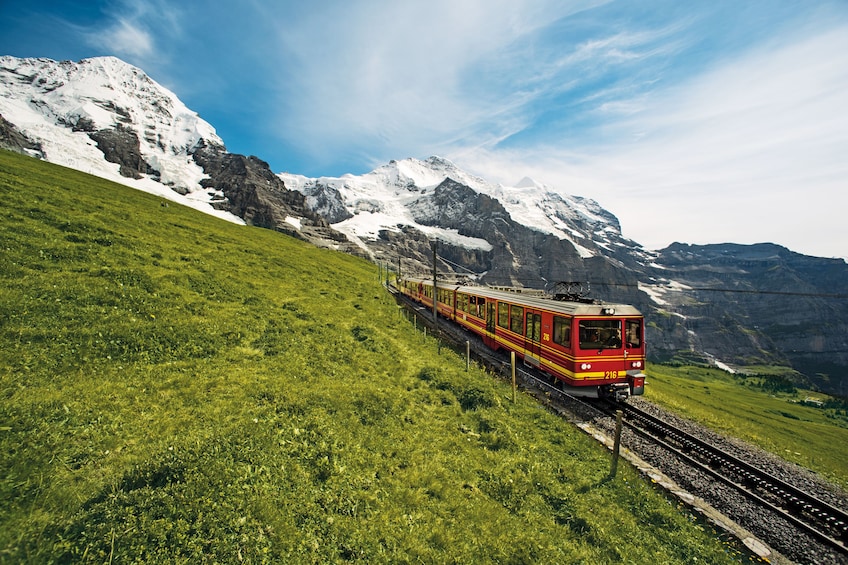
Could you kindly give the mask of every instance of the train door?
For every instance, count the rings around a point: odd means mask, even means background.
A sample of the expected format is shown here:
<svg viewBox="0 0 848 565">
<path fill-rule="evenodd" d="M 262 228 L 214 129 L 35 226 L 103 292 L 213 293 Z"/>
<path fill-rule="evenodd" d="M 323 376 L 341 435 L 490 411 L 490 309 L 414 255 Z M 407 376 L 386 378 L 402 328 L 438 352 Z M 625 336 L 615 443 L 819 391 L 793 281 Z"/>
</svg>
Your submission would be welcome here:
<svg viewBox="0 0 848 565">
<path fill-rule="evenodd" d="M 496 330 L 495 324 L 496 322 L 496 302 L 493 300 L 488 300 L 485 304 L 486 327 L 486 331 L 483 337 L 484 344 L 496 351 L 500 348 L 495 334 Z"/>
<path fill-rule="evenodd" d="M 624 353 L 625 365 L 624 369 L 628 377 L 631 387 L 631 394 L 638 395 L 644 393 L 644 383 L 645 377 L 642 372 L 645 367 L 643 327 L 643 319 L 631 318 L 624 321 L 625 328 L 624 341 Z"/>
<path fill-rule="evenodd" d="M 496 310 L 496 304 L 494 300 L 490 300 L 486 302 L 486 331 L 491 334 L 494 334 L 495 330 Z"/>
<path fill-rule="evenodd" d="M 524 343 L 525 352 L 524 359 L 526 363 L 537 368 L 540 366 L 541 348 L 541 332 L 542 328 L 541 317 L 541 312 L 527 308 L 525 315 L 525 345 Z"/>
</svg>

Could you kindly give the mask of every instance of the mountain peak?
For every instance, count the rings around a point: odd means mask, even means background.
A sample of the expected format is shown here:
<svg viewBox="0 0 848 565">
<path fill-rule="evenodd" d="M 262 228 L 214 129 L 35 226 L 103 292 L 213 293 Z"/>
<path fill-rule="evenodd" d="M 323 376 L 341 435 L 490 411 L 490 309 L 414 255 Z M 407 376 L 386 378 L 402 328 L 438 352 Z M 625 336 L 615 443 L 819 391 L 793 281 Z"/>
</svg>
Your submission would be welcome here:
<svg viewBox="0 0 848 565">
<path fill-rule="evenodd" d="M 456 168 L 454 164 L 450 161 L 444 158 L 438 156 L 432 155 L 424 162 L 431 166 L 442 168 Z"/>
<path fill-rule="evenodd" d="M 517 188 L 533 188 L 544 189 L 545 187 L 540 183 L 529 177 L 525 176 L 514 186 Z"/>
</svg>

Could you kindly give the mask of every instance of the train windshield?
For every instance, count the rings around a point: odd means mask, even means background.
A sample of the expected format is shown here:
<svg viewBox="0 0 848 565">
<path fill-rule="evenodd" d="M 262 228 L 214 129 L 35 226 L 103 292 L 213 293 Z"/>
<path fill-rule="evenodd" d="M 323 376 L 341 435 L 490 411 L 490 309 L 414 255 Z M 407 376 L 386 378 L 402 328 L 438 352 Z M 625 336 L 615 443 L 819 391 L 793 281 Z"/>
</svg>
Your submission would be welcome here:
<svg viewBox="0 0 848 565">
<path fill-rule="evenodd" d="M 622 343 L 621 340 L 621 320 L 600 319 L 596 320 L 581 320 L 579 324 L 579 337 L 581 349 L 601 349 L 620 348 Z"/>
</svg>

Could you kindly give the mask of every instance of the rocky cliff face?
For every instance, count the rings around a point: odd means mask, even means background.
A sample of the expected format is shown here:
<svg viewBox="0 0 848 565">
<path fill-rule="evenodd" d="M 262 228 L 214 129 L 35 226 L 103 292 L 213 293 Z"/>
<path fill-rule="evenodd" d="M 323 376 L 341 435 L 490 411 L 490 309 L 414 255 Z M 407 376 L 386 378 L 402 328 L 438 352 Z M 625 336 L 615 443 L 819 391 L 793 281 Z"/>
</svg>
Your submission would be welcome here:
<svg viewBox="0 0 848 565">
<path fill-rule="evenodd" d="M 307 206 L 305 196 L 299 192 L 288 190 L 282 180 L 273 173 L 267 163 L 255 157 L 228 153 L 223 146 L 202 140 L 189 154 L 208 176 L 200 181 L 200 186 L 211 193 L 221 195 L 210 203 L 218 209 L 227 211 L 244 220 L 247 224 L 279 231 L 323 247 L 329 247 L 356 253 L 360 250 L 351 244 L 343 234 L 333 229 L 325 219 Z M 118 124 L 111 128 L 77 128 L 76 131 L 85 131 L 94 142 L 106 161 L 118 165 L 120 174 L 125 177 L 137 179 L 148 176 L 159 181 L 161 173 L 147 162 L 141 153 L 139 139 L 134 129 Z M 12 124 L 0 117 L 0 147 L 30 154 L 39 152 L 40 146 L 30 140 Z M 173 190 L 181 194 L 188 193 L 184 186 L 172 186 Z"/>
<path fill-rule="evenodd" d="M 326 220 L 306 206 L 306 197 L 299 192 L 288 190 L 282 180 L 272 173 L 267 163 L 256 157 L 229 153 L 218 145 L 202 142 L 192 153 L 193 158 L 209 177 L 201 181 L 201 187 L 220 192 L 223 198 L 214 205 L 245 220 L 248 224 L 280 231 L 325 247 L 348 247 L 347 237 L 331 228 Z"/>
<path fill-rule="evenodd" d="M 446 242 L 440 243 L 440 254 L 453 263 L 480 274 L 479 280 L 486 284 L 537 287 L 563 281 L 589 281 L 595 278 L 622 284 L 618 287 L 613 284 L 597 291 L 609 299 L 626 299 L 626 284 L 636 286 L 636 278 L 622 264 L 604 256 L 589 239 L 582 243 L 598 252 L 587 256 L 570 242 L 515 221 L 500 201 L 453 180 L 447 178 L 431 192 L 418 199 L 409 207 L 413 217 L 419 224 L 455 230 L 461 235 L 484 240 L 490 244 L 490 250 L 480 250 L 470 253 L 464 247 Z"/>
<path fill-rule="evenodd" d="M 103 154 L 106 161 L 119 165 L 119 173 L 125 177 L 139 179 L 144 175 L 158 176 L 158 172 L 142 157 L 138 136 L 132 129 L 124 128 L 120 123 L 112 128 L 106 128 L 89 132 L 89 137 L 96 143 L 97 147 Z"/>
<path fill-rule="evenodd" d="M 654 285 L 653 327 L 652 351 L 660 358 L 670 358 L 685 349 L 715 358 L 731 365 L 787 364 L 803 373 L 812 385 L 837 394 L 848 395 L 848 380 L 845 375 L 848 364 L 848 265 L 842 260 L 804 256 L 773 244 L 745 245 L 728 244 L 700 246 L 676 244 L 661 251 L 655 262 L 658 267 L 651 271 L 655 281 L 674 281 L 673 285 Z"/>
<path fill-rule="evenodd" d="M 13 124 L 9 122 L 0 114 L 0 147 L 19 153 L 34 156 L 40 158 L 44 157 L 42 148 L 40 144 L 32 141 Z"/>
</svg>

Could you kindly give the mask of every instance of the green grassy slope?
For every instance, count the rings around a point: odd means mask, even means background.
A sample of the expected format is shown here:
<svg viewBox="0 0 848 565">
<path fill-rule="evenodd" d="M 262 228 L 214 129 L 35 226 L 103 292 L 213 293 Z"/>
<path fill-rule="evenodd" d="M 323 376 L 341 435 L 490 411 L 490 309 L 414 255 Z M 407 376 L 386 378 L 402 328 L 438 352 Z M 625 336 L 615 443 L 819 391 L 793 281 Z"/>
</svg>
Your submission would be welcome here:
<svg viewBox="0 0 848 565">
<path fill-rule="evenodd" d="M 7 152 L 0 152 L 0 513 L 0 562 L 250 562 L 327 563 L 331 562 L 674 563 L 745 561 L 743 556 L 623 465 L 615 479 L 606 479 L 610 455 L 596 444 L 522 395 L 512 405 L 509 387 L 476 369 L 466 373 L 462 358 L 415 332 L 377 282 L 376 269 L 368 263 L 265 230 L 229 224 L 137 191 Z"/>
</svg>

